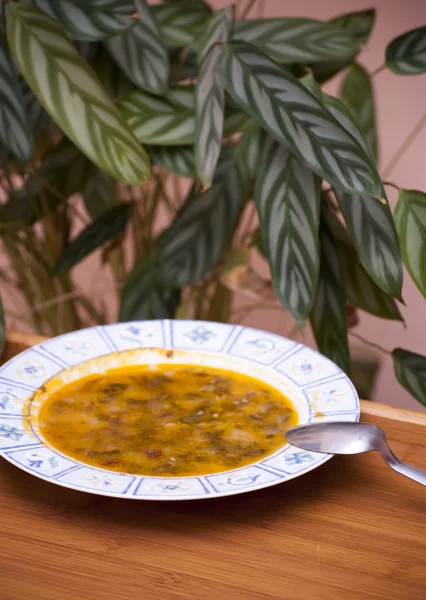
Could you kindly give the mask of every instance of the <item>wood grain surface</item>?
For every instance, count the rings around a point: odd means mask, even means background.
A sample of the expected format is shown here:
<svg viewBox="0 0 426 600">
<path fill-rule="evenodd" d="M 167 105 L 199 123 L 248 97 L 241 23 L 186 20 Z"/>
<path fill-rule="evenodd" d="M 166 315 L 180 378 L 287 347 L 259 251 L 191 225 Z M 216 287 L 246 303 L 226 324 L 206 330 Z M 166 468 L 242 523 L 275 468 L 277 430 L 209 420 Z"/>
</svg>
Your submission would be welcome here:
<svg viewBox="0 0 426 600">
<path fill-rule="evenodd" d="M 0 459 L 0 596 L 1 600 L 309 600 L 373 599 L 414 600 L 426 598 L 426 489 L 389 469 L 378 455 L 370 453 L 352 457 L 336 457 L 316 470 L 292 481 L 260 491 L 238 496 L 212 500 L 163 503 L 113 499 L 68 490 L 37 479 Z M 424 415 L 364 402 L 362 420 L 376 424 L 385 430 L 397 455 L 413 465 L 426 469 L 426 421 Z"/>
</svg>

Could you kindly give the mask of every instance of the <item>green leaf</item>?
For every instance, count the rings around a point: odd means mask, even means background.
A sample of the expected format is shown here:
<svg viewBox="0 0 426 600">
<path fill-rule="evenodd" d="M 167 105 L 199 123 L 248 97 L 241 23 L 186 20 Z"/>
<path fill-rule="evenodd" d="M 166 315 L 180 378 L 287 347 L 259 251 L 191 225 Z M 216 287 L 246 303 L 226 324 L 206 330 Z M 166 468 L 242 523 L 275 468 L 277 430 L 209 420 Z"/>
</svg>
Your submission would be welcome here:
<svg viewBox="0 0 426 600">
<path fill-rule="evenodd" d="M 5 322 L 4 311 L 2 301 L 0 296 L 0 357 L 2 356 L 4 349 L 6 338 L 6 331 Z"/>
<path fill-rule="evenodd" d="M 392 354 L 394 362 L 394 368 L 396 376 L 401 385 L 406 389 L 422 404 L 426 406 L 426 357 L 419 354 L 408 351 L 401 348 L 396 348 Z"/>
<path fill-rule="evenodd" d="M 149 161 L 146 153 L 134 137 L 120 114 L 109 98 L 91 69 L 83 60 L 61 30 L 58 24 L 32 4 L 11 3 L 8 20 L 8 38 L 11 51 L 22 74 L 45 108 L 66 134 L 92 161 L 115 178 L 130 184 L 139 184 L 144 182 L 150 173 Z"/>
<path fill-rule="evenodd" d="M 426 194 L 416 190 L 400 190 L 397 204 L 394 215 L 395 222 L 401 245 L 403 260 L 411 276 L 422 294 L 426 297 Z"/>
<path fill-rule="evenodd" d="M 170 172 L 183 177 L 191 178 L 195 178 L 195 171 L 194 150 L 193 146 L 147 146 L 148 153 L 153 164 L 158 164 Z"/>
<path fill-rule="evenodd" d="M 104 212 L 84 229 L 76 238 L 69 243 L 55 265 L 53 271 L 55 275 L 66 273 L 79 262 L 99 247 L 105 242 L 114 238 L 123 233 L 126 227 L 131 214 L 131 204 L 125 203 L 116 206 Z"/>
<path fill-rule="evenodd" d="M 362 265 L 353 242 L 344 226 L 334 213 L 327 211 L 327 221 L 337 245 L 343 274 L 348 302 L 353 306 L 381 318 L 401 321 L 403 320 L 395 300 L 375 283 Z"/>
<path fill-rule="evenodd" d="M 362 11 L 350 12 L 331 19 L 330 23 L 338 26 L 352 34 L 355 38 L 360 48 L 366 44 L 371 34 L 375 22 L 376 12 L 374 8 Z"/>
<path fill-rule="evenodd" d="M 305 161 L 313 171 L 331 183 L 349 192 L 363 193 L 382 198 L 383 188 L 376 166 L 357 140 L 347 132 L 314 95 L 307 90 L 294 76 L 280 67 L 257 49 L 243 42 L 222 45 L 220 65 L 227 89 L 235 102 L 301 161 Z"/>
<path fill-rule="evenodd" d="M 180 288 L 200 281 L 218 262 L 225 248 L 230 241 L 243 209 L 250 189 L 251 179 L 237 150 L 230 152 L 224 149 L 220 158 L 212 186 L 203 193 L 196 193 L 193 187 L 188 197 L 171 226 L 162 233 L 158 242 L 160 268 L 163 279 L 170 285 Z"/>
<path fill-rule="evenodd" d="M 135 13 L 134 0 L 34 0 L 37 5 L 46 13 L 52 17 L 56 17 L 61 23 L 67 34 L 71 39 L 92 41 L 101 40 L 121 32 L 135 25 L 135 21 L 130 17 Z"/>
<path fill-rule="evenodd" d="M 125 75 L 118 65 L 113 60 L 106 50 L 101 50 L 96 56 L 91 64 L 91 65 L 108 95 L 112 100 L 116 101 L 120 100 L 128 94 L 134 89 L 134 86 Z"/>
<path fill-rule="evenodd" d="M 19 84 L 25 107 L 26 113 L 30 123 L 33 132 L 36 133 L 43 129 L 53 125 L 52 121 L 29 86 L 27 84 L 25 80 L 20 75 L 19 80 Z"/>
<path fill-rule="evenodd" d="M 377 138 L 373 89 L 370 77 L 366 70 L 360 64 L 354 64 L 348 71 L 343 80 L 341 87 L 340 94 L 343 101 L 352 111 L 355 118 L 368 143 L 376 161 L 377 161 Z"/>
<path fill-rule="evenodd" d="M 426 73 L 426 25 L 420 27 L 405 33 L 393 40 L 388 46 L 386 50 L 386 65 L 393 73 L 401 75 L 412 75 Z"/>
<path fill-rule="evenodd" d="M 211 14 L 211 10 L 206 3 L 200 0 L 191 0 L 187 2 L 176 1 L 152 7 L 153 14 L 160 28 L 162 37 L 167 46 L 172 47 L 184 46 L 196 43 L 202 30 Z"/>
<path fill-rule="evenodd" d="M 3 32 L 0 29 L 0 77 L 2 84 L 0 92 L 0 142 L 6 146 L 20 161 L 27 162 L 31 157 L 33 149 L 33 140 L 30 123 L 21 90 L 18 81 L 18 77 L 10 57 L 6 41 L 3 36 Z"/>
<path fill-rule="evenodd" d="M 158 271 L 155 260 L 150 257 L 144 257 L 138 261 L 127 279 L 121 296 L 119 317 L 119 321 L 145 320 L 169 318 L 173 318 L 176 309 L 180 302 L 180 290 L 167 288 L 161 280 Z"/>
<path fill-rule="evenodd" d="M 352 57 L 358 46 L 354 36 L 348 31 L 336 25 L 312 19 L 298 18 L 270 18 L 268 19 L 254 19 L 235 22 L 233 39 L 248 42 L 260 49 L 273 59 L 282 64 L 301 63 L 316 63 L 329 60 L 334 60 L 337 56 L 342 59 Z"/>
<path fill-rule="evenodd" d="M 102 47 L 100 42 L 83 41 L 74 41 L 73 44 L 82 58 L 88 62 L 92 61 L 100 51 Z"/>
<path fill-rule="evenodd" d="M 92 165 L 86 182 L 81 191 L 86 209 L 91 218 L 95 219 L 116 204 L 115 183 L 111 177 L 93 165 Z"/>
<path fill-rule="evenodd" d="M 340 71 L 352 63 L 359 51 L 363 49 L 371 34 L 375 21 L 376 12 L 375 9 L 369 9 L 364 11 L 348 13 L 335 18 L 329 22 L 340 27 L 351 34 L 356 41 L 357 46 L 356 50 L 350 58 L 341 60 L 339 58 L 315 64 L 309 65 L 317 81 L 322 83 L 330 79 Z"/>
<path fill-rule="evenodd" d="M 258 172 L 256 177 L 255 198 L 261 229 L 262 245 L 269 260 L 274 288 L 280 302 L 294 317 L 302 327 L 312 307 L 319 273 L 319 246 L 318 235 L 321 180 L 317 177 L 303 164 L 289 154 L 278 142 L 269 137 L 262 145 L 262 155 Z"/>
<path fill-rule="evenodd" d="M 328 225 L 326 217 L 322 216 L 320 231 L 320 246 L 321 250 L 320 271 L 316 294 L 310 317 L 312 329 L 320 352 L 338 365 L 346 374 L 350 375 L 350 361 L 347 330 L 347 307 L 346 296 L 339 257 L 335 241 Z M 323 212 L 327 210 L 323 206 Z"/>
<path fill-rule="evenodd" d="M 228 7 L 214 14 L 208 21 L 199 57 L 199 69 L 195 93 L 195 162 L 197 174 L 203 186 L 211 185 L 221 148 L 224 124 L 224 114 L 225 96 L 224 85 L 218 71 L 218 63 L 220 55 L 220 49 L 217 43 L 227 41 L 230 33 L 232 9 Z"/>
<path fill-rule="evenodd" d="M 194 85 L 171 88 L 166 96 L 162 97 L 155 96 L 141 90 L 133 92 L 120 101 L 118 105 L 124 117 L 138 140 L 143 143 L 153 145 L 178 146 L 191 144 L 195 143 L 195 100 Z M 227 137 L 240 130 L 247 122 L 247 116 L 239 110 L 231 108 L 225 113 L 224 136 Z"/>
<path fill-rule="evenodd" d="M 161 94 L 167 90 L 169 74 L 168 54 L 166 48 L 163 44 L 158 26 L 151 13 L 151 9 L 144 0 L 135 0 L 136 7 L 139 13 L 139 20 L 136 26 L 117 36 L 109 38 L 105 43 L 107 49 L 117 63 L 130 80 L 137 86 L 155 94 Z"/>
<path fill-rule="evenodd" d="M 336 196 L 350 233 L 354 241 L 362 264 L 371 277 L 381 289 L 393 296 L 401 298 L 402 281 L 403 277 L 401 252 L 398 238 L 392 214 L 388 205 L 370 197 L 361 195 L 350 195 L 337 191 Z"/>
</svg>

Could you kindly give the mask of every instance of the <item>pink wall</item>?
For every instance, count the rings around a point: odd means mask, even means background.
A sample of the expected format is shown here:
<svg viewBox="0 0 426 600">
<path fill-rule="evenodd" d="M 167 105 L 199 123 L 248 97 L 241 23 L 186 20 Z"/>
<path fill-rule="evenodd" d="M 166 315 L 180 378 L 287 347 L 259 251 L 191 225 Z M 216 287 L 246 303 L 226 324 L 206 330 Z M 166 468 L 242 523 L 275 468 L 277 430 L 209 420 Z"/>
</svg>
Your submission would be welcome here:
<svg viewBox="0 0 426 600">
<path fill-rule="evenodd" d="M 367 47 L 359 60 L 370 72 L 383 64 L 385 47 L 390 40 L 403 32 L 426 23 L 426 0 L 345 0 L 327 0 L 321 2 L 317 0 L 298 0 L 294 2 L 286 2 L 279 0 L 263 0 L 264 16 L 285 16 L 312 17 L 326 20 L 345 12 L 362 10 L 374 7 L 377 12 L 376 25 Z M 389 71 L 383 71 L 374 77 L 380 145 L 380 168 L 387 164 L 406 136 L 426 112 L 426 75 L 407 77 L 396 76 Z M 426 354 L 426 303 L 406 272 L 403 293 L 407 307 L 401 307 L 407 328 L 401 324 L 389 322 L 365 315 L 361 315 L 361 322 L 356 332 L 390 350 L 398 346 Z M 387 179 L 403 187 L 426 190 L 426 127 Z M 418 409 L 419 405 L 396 381 L 393 370 L 391 357 L 385 356 L 374 398 L 386 403 Z M 291 327 L 291 322 L 277 319 L 277 312 L 259 311 L 246 322 L 256 326 L 282 333 L 288 332 Z M 396 191 L 388 189 L 392 205 L 396 200 Z M 215 4 L 218 8 L 227 5 L 228 1 L 216 0 Z M 332 83 L 329 87 L 331 94 L 336 91 L 338 85 Z M 311 335 L 307 333 L 306 341 L 311 342 Z M 256 8 L 251 15 L 256 16 Z"/>
</svg>

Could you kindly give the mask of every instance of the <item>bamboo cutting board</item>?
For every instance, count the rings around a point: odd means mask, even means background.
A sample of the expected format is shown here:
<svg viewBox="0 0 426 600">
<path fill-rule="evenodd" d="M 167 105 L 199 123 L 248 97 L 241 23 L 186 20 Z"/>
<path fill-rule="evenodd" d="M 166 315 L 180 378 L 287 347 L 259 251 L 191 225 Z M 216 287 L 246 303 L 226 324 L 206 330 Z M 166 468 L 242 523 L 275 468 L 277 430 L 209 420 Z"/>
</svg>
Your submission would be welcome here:
<svg viewBox="0 0 426 600">
<path fill-rule="evenodd" d="M 0 600 L 226 600 L 351 600 L 376 599 L 413 600 L 426 598 L 426 489 L 391 471 L 377 454 L 370 454 L 354 457 L 337 457 L 311 473 L 278 486 L 239 496 L 195 502 L 150 503 L 98 497 L 62 488 L 32 477 L 0 459 Z M 378 425 L 385 430 L 397 456 L 426 470 L 426 415 L 364 402 L 362 420 Z M 15 340 L 15 351 L 22 342 Z"/>
</svg>

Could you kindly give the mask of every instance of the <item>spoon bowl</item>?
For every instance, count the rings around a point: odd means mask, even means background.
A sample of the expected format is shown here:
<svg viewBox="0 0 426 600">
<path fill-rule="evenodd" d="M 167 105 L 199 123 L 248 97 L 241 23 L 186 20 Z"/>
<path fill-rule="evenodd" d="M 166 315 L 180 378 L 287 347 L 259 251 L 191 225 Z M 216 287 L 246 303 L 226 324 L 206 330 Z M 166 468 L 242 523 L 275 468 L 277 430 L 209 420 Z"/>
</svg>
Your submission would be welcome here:
<svg viewBox="0 0 426 600">
<path fill-rule="evenodd" d="M 304 425 L 289 429 L 285 434 L 288 441 L 295 446 L 313 452 L 319 452 L 329 454 L 357 454 L 374 450 L 380 453 L 389 466 L 401 474 L 421 484 L 426 486 L 426 473 L 399 460 L 389 447 L 385 433 L 376 426 L 360 422 L 327 422 Z"/>
</svg>

